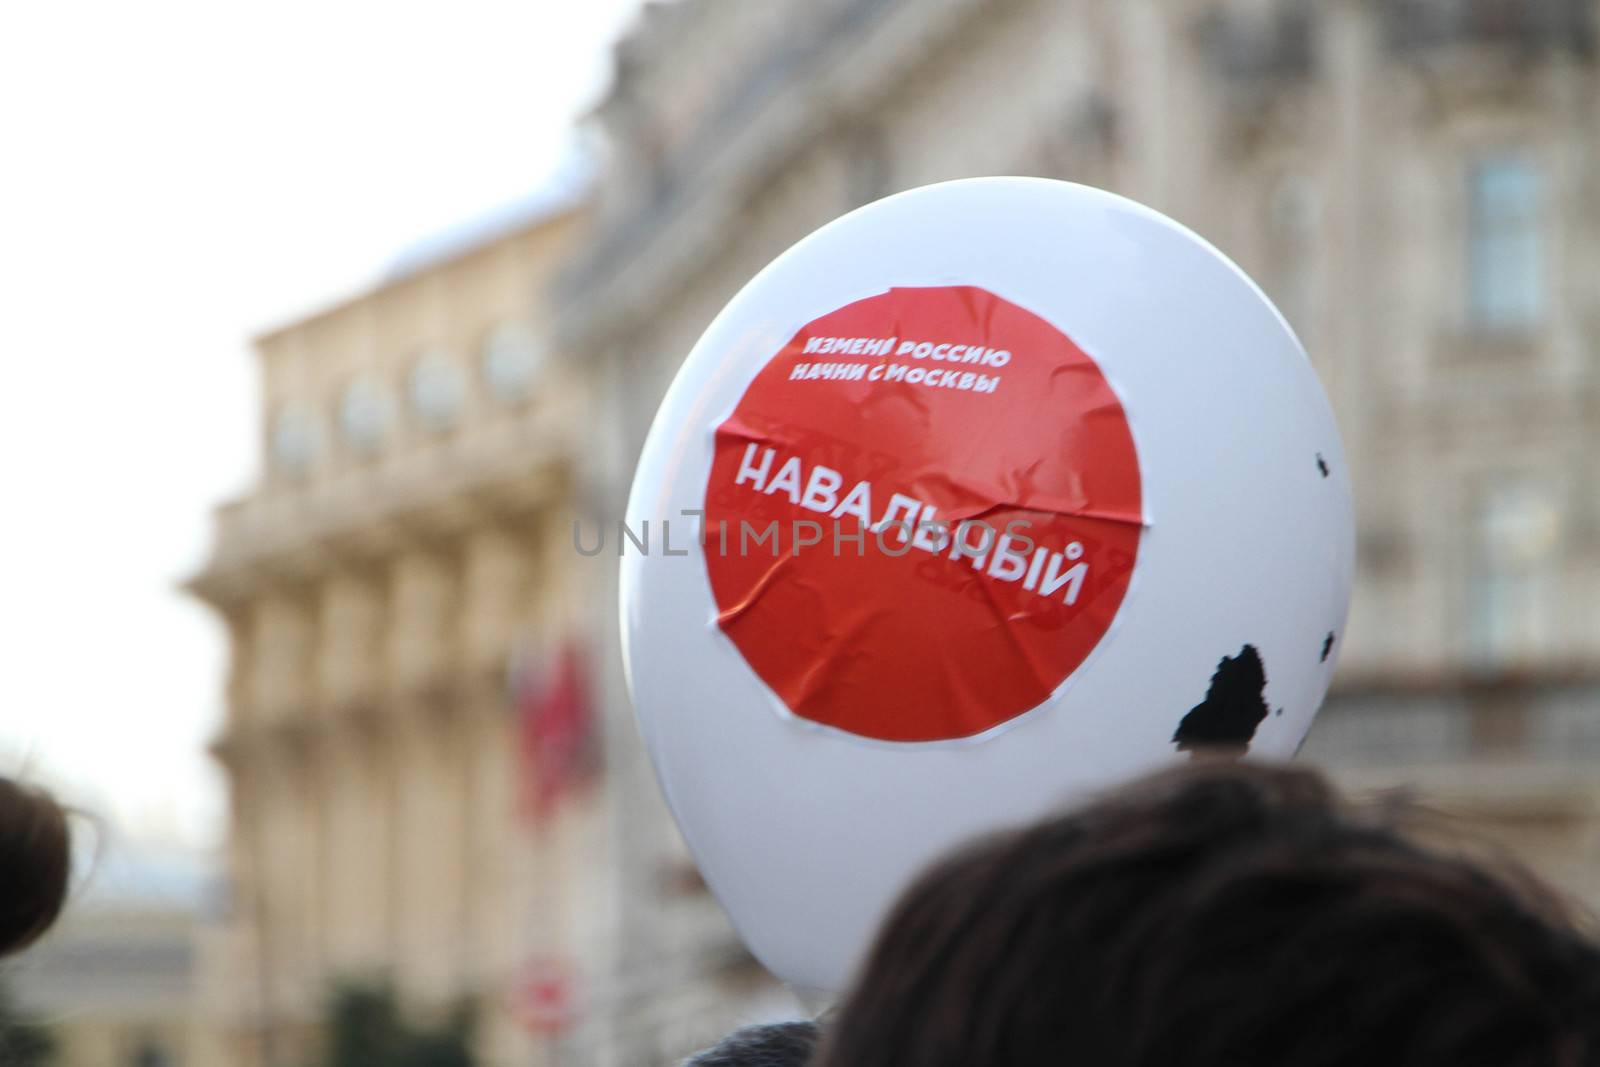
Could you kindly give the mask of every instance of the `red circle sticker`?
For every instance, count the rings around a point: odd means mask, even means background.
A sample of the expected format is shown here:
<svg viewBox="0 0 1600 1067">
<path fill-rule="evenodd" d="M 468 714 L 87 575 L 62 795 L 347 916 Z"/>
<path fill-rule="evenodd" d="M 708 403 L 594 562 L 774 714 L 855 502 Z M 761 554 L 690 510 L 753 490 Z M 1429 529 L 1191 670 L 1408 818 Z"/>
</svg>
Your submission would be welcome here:
<svg viewBox="0 0 1600 1067">
<path fill-rule="evenodd" d="M 1040 705 L 1091 653 L 1111 626 L 1133 574 L 1142 527 L 1141 478 L 1135 447 L 1123 407 L 1093 359 L 1046 320 L 979 287 L 898 288 L 846 305 L 807 324 L 761 369 L 717 434 L 706 494 L 704 550 L 720 626 L 751 667 L 796 716 L 860 736 L 899 743 L 946 740 L 980 735 Z"/>
</svg>

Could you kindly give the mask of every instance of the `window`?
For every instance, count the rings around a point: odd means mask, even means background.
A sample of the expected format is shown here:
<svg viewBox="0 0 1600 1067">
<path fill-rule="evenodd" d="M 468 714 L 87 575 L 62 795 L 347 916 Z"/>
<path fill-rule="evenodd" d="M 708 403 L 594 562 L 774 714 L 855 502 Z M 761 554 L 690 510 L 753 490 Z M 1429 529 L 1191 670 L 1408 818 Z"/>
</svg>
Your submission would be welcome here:
<svg viewBox="0 0 1600 1067">
<path fill-rule="evenodd" d="M 499 401 L 509 405 L 529 399 L 544 364 L 544 351 L 532 332 L 520 323 L 510 322 L 497 327 L 486 340 L 482 355 L 483 372 L 491 393 Z"/>
<path fill-rule="evenodd" d="M 273 466 L 279 473 L 291 477 L 300 477 L 308 472 L 319 449 L 321 438 L 318 424 L 310 412 L 303 407 L 291 405 L 279 409 L 272 421 L 268 447 Z"/>
<path fill-rule="evenodd" d="M 409 377 L 408 388 L 411 406 L 423 426 L 432 431 L 442 432 L 453 428 L 459 420 L 465 396 L 465 387 L 461 371 L 445 352 L 433 351 L 422 355 L 413 366 Z"/>
<path fill-rule="evenodd" d="M 171 1067 L 173 1061 L 164 1047 L 153 1039 L 147 1038 L 139 1044 L 129 1062 L 131 1067 Z"/>
<path fill-rule="evenodd" d="M 339 426 L 346 443 L 358 454 L 371 456 L 377 452 L 387 434 L 391 419 L 389 397 L 379 383 L 369 378 L 358 378 L 347 386 L 341 398 L 339 410 Z"/>
<path fill-rule="evenodd" d="M 1320 202 L 1315 185 L 1302 174 L 1286 174 L 1272 185 L 1267 201 L 1266 240 L 1263 283 L 1286 319 L 1301 335 L 1309 328 L 1313 302 L 1312 257 L 1320 211 Z"/>
<path fill-rule="evenodd" d="M 1470 560 L 1469 638 L 1474 666 L 1494 671 L 1535 655 L 1546 640 L 1548 579 L 1560 536 L 1561 516 L 1546 493 L 1527 483 L 1512 482 L 1493 486 L 1480 498 L 1473 528 L 1475 542 Z"/>
<path fill-rule="evenodd" d="M 1507 155 L 1479 160 L 1469 169 L 1467 234 L 1468 276 L 1468 323 L 1473 329 L 1494 334 L 1522 333 L 1537 328 L 1543 316 L 1545 294 L 1542 230 L 1543 177 L 1535 165 L 1524 157 Z"/>
</svg>

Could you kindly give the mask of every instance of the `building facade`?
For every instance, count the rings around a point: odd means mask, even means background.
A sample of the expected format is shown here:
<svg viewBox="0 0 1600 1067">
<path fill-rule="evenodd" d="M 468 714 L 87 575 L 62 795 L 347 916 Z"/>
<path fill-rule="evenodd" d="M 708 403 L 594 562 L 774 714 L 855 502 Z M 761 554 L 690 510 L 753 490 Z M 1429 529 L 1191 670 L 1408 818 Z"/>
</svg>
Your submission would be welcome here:
<svg viewBox="0 0 1600 1067">
<path fill-rule="evenodd" d="M 1600 6 L 1595 0 L 845 0 L 758 4 L 684 0 L 650 6 L 618 50 L 616 83 L 595 115 L 610 151 L 586 238 L 557 288 L 563 346 L 584 361 L 607 405 L 592 459 L 595 504 L 615 519 L 653 410 L 682 359 L 725 301 L 787 245 L 848 210 L 896 190 L 968 175 L 1027 174 L 1081 181 L 1127 194 L 1190 224 L 1262 282 L 1297 328 L 1334 403 L 1358 494 L 1359 576 L 1334 693 L 1305 754 L 1359 786 L 1418 785 L 1576 891 L 1600 900 L 1600 495 L 1600 476 L 1588 458 L 1600 450 L 1600 302 L 1590 281 L 1600 269 L 1600 78 L 1595 59 Z M 661 934 L 643 930 L 623 951 L 646 951 Z"/>
<path fill-rule="evenodd" d="M 232 649 L 225 725 L 214 749 L 229 779 L 232 915 L 207 992 L 209 1015 L 237 1064 L 312 1063 L 331 994 L 341 986 L 386 983 L 419 1020 L 471 1007 L 485 1063 L 552 1063 L 570 1037 L 577 993 L 594 982 L 585 962 L 606 959 L 612 902 L 605 885 L 608 839 L 592 790 L 573 794 L 536 824 L 520 814 L 527 777 L 524 706 L 560 648 L 587 648 L 596 612 L 569 549 L 574 449 L 590 404 L 581 382 L 552 356 L 548 313 L 537 298 L 570 248 L 577 208 L 533 203 L 409 255 L 372 291 L 262 336 L 257 343 L 262 385 L 264 471 L 246 496 L 218 510 L 213 557 L 190 585 L 224 620 Z"/>
<path fill-rule="evenodd" d="M 967 175 L 1016 173 L 1078 180 L 1128 194 L 1190 224 L 1262 282 L 1299 331 L 1335 405 L 1357 489 L 1360 572 L 1335 690 L 1305 753 L 1359 786 L 1418 784 L 1591 900 L 1600 893 L 1600 519 L 1600 300 L 1585 282 L 1600 272 L 1599 0 L 820 0 L 753 4 L 683 0 L 649 4 L 617 52 L 616 81 L 594 116 L 607 150 L 594 201 L 581 215 L 537 216 L 424 259 L 372 292 L 261 338 L 266 470 L 247 498 L 221 509 L 214 559 L 192 585 L 226 621 L 233 649 L 228 722 L 217 747 L 232 784 L 234 908 L 214 1010 L 241 1064 L 302 1063 L 330 983 L 382 974 L 422 1013 L 466 999 L 479 1005 L 489 1063 L 668 1064 L 735 1023 L 794 1008 L 752 964 L 693 874 L 631 724 L 617 644 L 615 555 L 576 553 L 571 524 L 613 532 L 651 416 L 681 360 L 727 298 L 788 245 L 841 213 L 896 190 Z M 603 784 L 533 831 L 517 823 L 516 715 L 506 676 L 575 633 L 585 637 L 604 752 Z M 528 1026 L 516 994 L 552 964 L 575 972 L 571 1026 Z"/>
</svg>

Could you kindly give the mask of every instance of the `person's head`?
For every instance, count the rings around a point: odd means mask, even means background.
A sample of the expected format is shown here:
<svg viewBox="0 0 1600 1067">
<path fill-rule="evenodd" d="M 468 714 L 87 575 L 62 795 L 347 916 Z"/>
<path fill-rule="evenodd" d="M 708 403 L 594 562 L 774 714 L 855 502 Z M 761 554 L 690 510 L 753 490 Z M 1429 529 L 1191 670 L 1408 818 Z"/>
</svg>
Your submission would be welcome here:
<svg viewBox="0 0 1600 1067">
<path fill-rule="evenodd" d="M 808 1020 L 781 1023 L 750 1026 L 734 1031 L 713 1047 L 698 1053 L 686 1060 L 683 1067 L 802 1067 L 809 1062 L 818 1040 L 818 1027 Z"/>
<path fill-rule="evenodd" d="M 1082 1064 L 1097 1067 L 1593 1067 L 1600 1064 L 1600 952 L 1527 875 L 1502 877 L 1467 859 L 1432 852 L 1409 841 L 1378 816 L 1352 810 L 1312 771 L 1206 761 L 1143 781 L 1077 811 L 972 845 L 929 869 L 898 901 L 830 1028 L 817 1062 L 822 1067 L 1021 1067 Z"/>
<path fill-rule="evenodd" d="M 0 956 L 25 948 L 51 926 L 62 909 L 68 888 L 70 861 L 70 834 L 65 813 L 48 795 L 0 776 Z"/>
</svg>

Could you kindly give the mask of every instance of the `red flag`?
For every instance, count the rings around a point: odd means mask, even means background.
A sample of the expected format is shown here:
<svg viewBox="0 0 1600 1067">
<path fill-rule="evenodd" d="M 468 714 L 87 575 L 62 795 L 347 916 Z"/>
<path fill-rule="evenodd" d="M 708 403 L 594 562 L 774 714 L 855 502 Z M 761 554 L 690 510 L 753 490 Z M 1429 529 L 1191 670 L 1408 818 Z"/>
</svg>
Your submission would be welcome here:
<svg viewBox="0 0 1600 1067">
<path fill-rule="evenodd" d="M 594 718 L 588 683 L 587 660 L 576 642 L 568 638 L 537 677 L 525 671 L 518 680 L 517 707 L 520 722 L 521 778 L 520 805 L 523 816 L 539 823 L 549 818 L 566 794 L 586 783 L 596 768 Z"/>
</svg>

